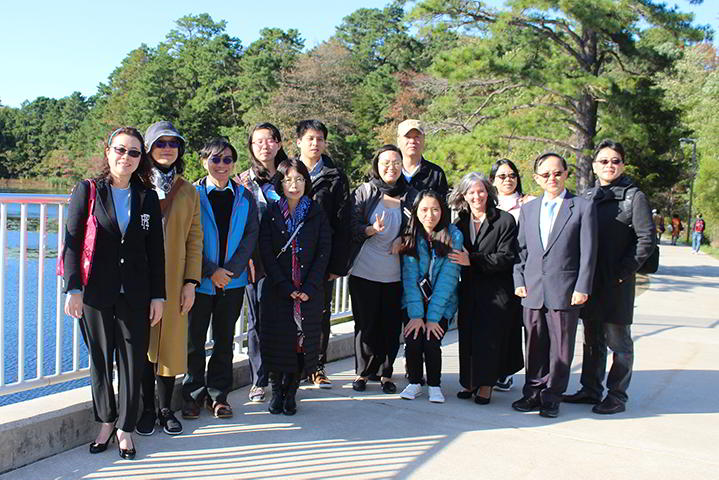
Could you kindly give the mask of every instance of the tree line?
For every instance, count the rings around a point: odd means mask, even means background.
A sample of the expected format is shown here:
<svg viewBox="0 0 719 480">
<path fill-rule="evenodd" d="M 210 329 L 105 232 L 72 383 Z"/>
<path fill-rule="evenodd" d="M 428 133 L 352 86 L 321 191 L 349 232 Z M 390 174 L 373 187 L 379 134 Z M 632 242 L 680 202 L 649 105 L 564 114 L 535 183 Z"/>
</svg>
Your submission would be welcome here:
<svg viewBox="0 0 719 480">
<path fill-rule="evenodd" d="M 42 177 L 66 184 L 95 172 L 101 159 L 101 144 L 107 131 L 120 124 L 143 128 L 160 119 L 171 119 L 188 140 L 188 178 L 193 179 L 203 174 L 196 155 L 204 141 L 219 134 L 228 137 L 243 155 L 237 169 L 247 167 L 246 145 L 248 128 L 260 121 L 270 121 L 281 127 L 289 155 L 295 153 L 293 126 L 298 119 L 319 118 L 330 127 L 329 150 L 355 184 L 363 178 L 373 149 L 395 140 L 397 123 L 406 118 L 420 118 L 428 125 L 426 157 L 442 165 L 452 182 L 471 169 L 485 172 L 497 158 L 510 158 L 522 167 L 525 187 L 532 188 L 531 161 L 538 153 L 551 149 L 572 159 L 575 187 L 581 191 L 593 182 L 590 153 L 601 138 L 611 137 L 626 144 L 628 172 L 664 214 L 687 214 L 688 186 L 696 174 L 696 208 L 705 213 L 709 227 L 719 224 L 717 137 L 717 57 L 709 27 L 694 24 L 692 15 L 651 0 L 574 0 L 564 1 L 516 0 L 499 9 L 474 0 L 396 0 L 382 9 L 362 8 L 345 17 L 330 39 L 308 50 L 299 31 L 267 28 L 247 47 L 229 32 L 227 23 L 205 14 L 184 16 L 157 46 L 140 45 L 130 53 L 89 99 L 76 92 L 62 99 L 40 97 L 17 108 L 0 107 L 0 178 Z M 697 138 L 698 169 L 691 165 L 691 147 L 679 143 L 679 138 Z"/>
</svg>

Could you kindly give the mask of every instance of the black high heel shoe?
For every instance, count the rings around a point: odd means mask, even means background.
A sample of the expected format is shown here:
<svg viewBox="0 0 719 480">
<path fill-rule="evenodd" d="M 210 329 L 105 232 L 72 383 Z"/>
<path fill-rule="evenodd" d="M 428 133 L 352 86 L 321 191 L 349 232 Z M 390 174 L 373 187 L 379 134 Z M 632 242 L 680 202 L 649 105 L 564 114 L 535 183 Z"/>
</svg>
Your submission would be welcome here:
<svg viewBox="0 0 719 480">
<path fill-rule="evenodd" d="M 493 391 L 492 387 L 489 387 L 489 397 L 484 397 L 479 394 L 479 389 L 477 389 L 476 394 L 474 398 L 474 403 L 482 405 L 486 405 L 490 403 L 492 395 L 492 391 Z"/>
<path fill-rule="evenodd" d="M 94 454 L 100 453 L 106 451 L 109 443 L 114 440 L 116 431 L 117 431 L 117 427 L 114 427 L 111 433 L 106 442 L 102 443 L 92 442 L 89 447 L 89 453 Z"/>
<path fill-rule="evenodd" d="M 135 458 L 136 454 L 136 450 L 134 447 L 134 440 L 133 443 L 133 447 L 129 449 L 124 449 L 119 446 L 120 441 L 118 438 L 118 444 L 119 456 L 124 459 L 128 460 L 132 460 Z"/>
</svg>

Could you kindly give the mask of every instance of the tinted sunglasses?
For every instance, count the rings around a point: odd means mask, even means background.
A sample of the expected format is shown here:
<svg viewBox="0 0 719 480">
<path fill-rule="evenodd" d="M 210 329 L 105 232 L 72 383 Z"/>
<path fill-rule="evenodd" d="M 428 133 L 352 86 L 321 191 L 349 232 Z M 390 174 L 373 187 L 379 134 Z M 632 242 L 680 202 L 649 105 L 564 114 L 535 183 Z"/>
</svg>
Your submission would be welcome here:
<svg viewBox="0 0 719 480">
<path fill-rule="evenodd" d="M 171 148 L 175 149 L 179 148 L 180 144 L 179 142 L 175 141 L 162 141 L 158 140 L 152 145 L 154 146 L 161 149 L 167 148 Z"/>
<path fill-rule="evenodd" d="M 508 178 L 512 179 L 516 179 L 517 177 L 518 176 L 514 173 L 511 173 L 507 174 L 500 174 L 495 176 L 501 180 L 504 180 Z"/>
<path fill-rule="evenodd" d="M 142 152 L 137 150 L 128 150 L 123 147 L 113 147 L 113 149 L 118 155 L 123 156 L 126 152 L 128 156 L 133 158 L 137 158 L 141 156 Z"/>
<path fill-rule="evenodd" d="M 551 177 L 558 179 L 562 177 L 564 173 L 564 171 L 560 171 L 562 172 L 545 173 L 539 174 L 540 173 L 535 174 L 542 178 L 546 181 L 547 180 Z"/>
<path fill-rule="evenodd" d="M 600 160 L 596 160 L 596 163 L 598 163 L 602 165 L 606 165 L 610 163 L 613 165 L 618 165 L 622 163 L 623 163 L 623 161 L 619 159 L 613 159 L 609 160 L 607 159 L 604 159 Z"/>
<path fill-rule="evenodd" d="M 213 156 L 208 159 L 213 163 L 216 164 L 220 164 L 221 162 L 228 165 L 234 163 L 234 158 L 231 156 L 222 157 L 220 156 Z"/>
</svg>

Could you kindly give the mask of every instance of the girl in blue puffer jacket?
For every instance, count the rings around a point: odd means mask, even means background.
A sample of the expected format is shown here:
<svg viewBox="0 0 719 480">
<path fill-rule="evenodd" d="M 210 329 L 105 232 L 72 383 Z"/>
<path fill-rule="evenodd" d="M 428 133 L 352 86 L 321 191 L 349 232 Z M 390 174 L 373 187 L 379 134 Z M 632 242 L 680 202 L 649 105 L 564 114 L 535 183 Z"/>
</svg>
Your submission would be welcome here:
<svg viewBox="0 0 719 480">
<path fill-rule="evenodd" d="M 410 382 L 400 395 L 404 399 L 414 399 L 423 392 L 420 383 L 423 373 L 423 359 L 426 366 L 430 402 L 443 403 L 444 397 L 440 388 L 441 366 L 441 341 L 448 327 L 449 321 L 457 311 L 457 286 L 460 274 L 460 266 L 450 261 L 447 255 L 451 250 L 462 251 L 463 235 L 451 222 L 450 211 L 444 199 L 434 191 L 426 190 L 418 195 L 403 239 L 402 254 L 402 273 L 403 295 L 402 304 L 405 315 L 405 326 L 404 330 L 406 366 Z"/>
</svg>

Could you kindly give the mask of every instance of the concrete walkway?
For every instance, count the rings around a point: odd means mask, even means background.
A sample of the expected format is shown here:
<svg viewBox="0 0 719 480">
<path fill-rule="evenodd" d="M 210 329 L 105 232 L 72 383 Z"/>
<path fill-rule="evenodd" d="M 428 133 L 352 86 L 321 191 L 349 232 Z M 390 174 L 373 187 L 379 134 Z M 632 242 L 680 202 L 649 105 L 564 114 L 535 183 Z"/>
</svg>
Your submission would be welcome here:
<svg viewBox="0 0 719 480">
<path fill-rule="evenodd" d="M 0 476 L 0 480 L 23 479 L 154 479 L 325 478 L 403 478 L 606 479 L 610 478 L 653 479 L 719 479 L 719 261 L 704 255 L 691 255 L 688 247 L 662 246 L 660 271 L 652 277 L 650 288 L 638 298 L 634 331 L 636 362 L 627 412 L 604 418 L 591 413 L 589 406 L 563 404 L 557 420 L 515 412 L 509 405 L 519 397 L 523 376 L 515 375 L 515 386 L 510 393 L 495 392 L 491 405 L 482 406 L 456 398 L 458 365 L 456 332 L 449 333 L 444 345 L 443 388 L 448 402 L 443 405 L 429 404 L 426 395 L 410 402 L 393 395 L 383 395 L 375 383 L 360 395 L 351 389 L 354 365 L 352 358 L 329 365 L 334 388 L 322 391 L 306 385 L 298 395 L 301 401 L 296 417 L 269 415 L 264 404 L 247 403 L 247 387 L 232 393 L 230 400 L 236 410 L 235 418 L 223 421 L 203 415 L 196 421 L 184 421 L 185 433 L 174 438 L 158 432 L 151 437 L 135 437 L 139 456 L 134 462 L 119 459 L 115 445 L 103 454 L 89 455 L 86 445 Z M 577 389 L 581 356 L 580 335 L 569 392 Z M 397 373 L 398 387 L 405 387 L 401 372 Z M 404 362 L 397 360 L 398 371 Z"/>
</svg>

